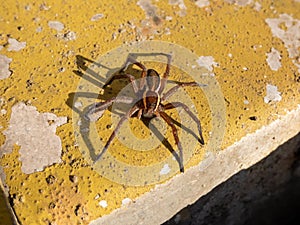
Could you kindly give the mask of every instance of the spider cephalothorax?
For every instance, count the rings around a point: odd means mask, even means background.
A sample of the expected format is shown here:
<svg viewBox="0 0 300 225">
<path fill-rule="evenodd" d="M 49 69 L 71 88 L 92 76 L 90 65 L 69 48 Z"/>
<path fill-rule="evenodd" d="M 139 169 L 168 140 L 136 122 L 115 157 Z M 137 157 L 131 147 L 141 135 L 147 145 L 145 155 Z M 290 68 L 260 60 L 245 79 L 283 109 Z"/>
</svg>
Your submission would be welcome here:
<svg viewBox="0 0 300 225">
<path fill-rule="evenodd" d="M 90 115 L 96 112 L 101 112 L 101 113 L 114 103 L 134 103 L 130 110 L 123 115 L 108 140 L 101 153 L 97 157 L 95 161 L 99 160 L 106 151 L 116 135 L 124 121 L 133 116 L 137 113 L 137 116 L 140 120 L 142 116 L 146 118 L 160 117 L 171 127 L 175 142 L 179 150 L 180 158 L 179 157 L 180 171 L 184 173 L 183 158 L 183 152 L 180 140 L 179 139 L 177 130 L 171 118 L 165 111 L 166 110 L 179 107 L 183 108 L 194 121 L 197 124 L 199 135 L 198 141 L 202 144 L 204 143 L 200 121 L 183 102 L 175 102 L 164 104 L 162 103 L 166 100 L 180 88 L 187 86 L 198 86 L 202 85 L 195 82 L 186 82 L 178 84 L 162 95 L 169 75 L 171 59 L 171 55 L 166 55 L 168 59 L 166 69 L 162 77 L 160 77 L 159 73 L 153 69 L 148 69 L 142 64 L 134 59 L 129 57 L 123 68 L 119 74 L 113 76 L 109 82 L 104 85 L 104 87 L 112 83 L 114 80 L 126 78 L 130 80 L 136 97 L 134 98 L 127 96 L 118 96 L 103 102 L 96 103 L 89 107 L 84 117 L 88 119 Z M 131 63 L 142 69 L 141 80 L 138 86 L 135 77 L 124 72 Z"/>
</svg>

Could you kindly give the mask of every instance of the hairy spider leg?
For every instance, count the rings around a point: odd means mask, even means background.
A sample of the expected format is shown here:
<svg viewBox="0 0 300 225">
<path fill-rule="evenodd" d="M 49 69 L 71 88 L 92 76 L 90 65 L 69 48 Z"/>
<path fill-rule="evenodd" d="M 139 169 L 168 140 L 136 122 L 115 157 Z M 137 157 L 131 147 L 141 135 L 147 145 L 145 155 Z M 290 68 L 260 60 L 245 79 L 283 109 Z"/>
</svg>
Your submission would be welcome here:
<svg viewBox="0 0 300 225">
<path fill-rule="evenodd" d="M 161 95 L 164 89 L 168 79 L 170 71 L 170 66 L 172 58 L 172 55 L 168 54 L 164 54 L 162 55 L 166 55 L 167 59 L 167 62 L 166 69 L 161 80 L 161 84 L 159 89 L 158 91 L 159 95 Z"/>
<path fill-rule="evenodd" d="M 174 94 L 179 88 L 189 86 L 208 86 L 204 84 L 200 84 L 196 82 L 183 82 L 185 83 L 181 83 L 173 87 L 165 93 L 163 95 L 161 99 L 161 101 L 164 101 Z"/>
<path fill-rule="evenodd" d="M 94 162 L 94 163 L 98 161 L 107 150 L 109 146 L 115 137 L 121 126 L 128 118 L 132 117 L 134 113 L 138 111 L 139 109 L 138 105 L 134 105 L 126 114 L 122 116 L 115 129 L 114 130 L 106 143 L 106 144 L 102 150 L 102 152 L 97 156 L 95 161 Z"/>
<path fill-rule="evenodd" d="M 175 108 L 180 107 L 182 107 L 190 117 L 194 120 L 197 125 L 198 130 L 199 134 L 199 136 L 198 140 L 203 146 L 204 144 L 204 139 L 202 135 L 202 130 L 200 121 L 193 113 L 188 107 L 188 106 L 180 102 L 174 102 L 163 105 L 163 109 L 166 110 Z"/>
<path fill-rule="evenodd" d="M 128 96 L 116 96 L 118 97 L 114 97 L 104 102 L 98 102 L 93 104 L 88 107 L 87 111 L 84 115 L 84 117 L 86 120 L 90 120 L 88 116 L 92 114 L 97 112 L 106 110 L 106 109 L 114 103 L 125 103 L 129 104 L 135 101 L 134 100 L 134 99 Z"/>
<path fill-rule="evenodd" d="M 140 90 L 143 89 L 143 88 L 145 84 L 145 79 L 147 71 L 147 68 L 141 63 L 137 61 L 132 57 L 128 56 L 128 57 L 123 68 L 119 71 L 122 72 L 124 72 L 127 68 L 129 65 L 133 64 L 137 66 L 142 69 L 141 79 L 140 86 Z"/>
<path fill-rule="evenodd" d="M 156 112 L 156 115 L 162 117 L 167 124 L 172 128 L 172 132 L 175 140 L 175 144 L 176 144 L 179 150 L 180 160 L 179 162 L 180 166 L 180 172 L 184 172 L 183 159 L 183 151 L 181 143 L 179 139 L 177 129 L 174 124 L 171 120 L 170 116 L 168 116 L 165 112 L 161 111 L 160 112 Z"/>
<path fill-rule="evenodd" d="M 139 90 L 134 76 L 130 74 L 118 74 L 111 77 L 111 79 L 102 87 L 104 88 L 112 83 L 114 80 L 126 78 L 130 80 L 134 93 L 137 94 Z"/>
</svg>

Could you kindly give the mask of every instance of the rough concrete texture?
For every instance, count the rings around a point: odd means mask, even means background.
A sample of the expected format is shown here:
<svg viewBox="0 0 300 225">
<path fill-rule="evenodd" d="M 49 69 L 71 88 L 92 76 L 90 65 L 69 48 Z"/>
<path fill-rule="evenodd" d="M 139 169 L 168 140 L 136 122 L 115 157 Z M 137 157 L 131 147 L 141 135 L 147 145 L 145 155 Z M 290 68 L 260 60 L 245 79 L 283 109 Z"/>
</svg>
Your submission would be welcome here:
<svg viewBox="0 0 300 225">
<path fill-rule="evenodd" d="M 295 225 L 299 223 L 300 193 L 300 133 L 282 145 L 281 145 L 267 157 L 250 167 L 237 173 L 225 182 L 217 186 L 210 192 L 182 210 L 171 219 L 162 225 L 200 225 L 204 224 L 219 225 L 225 225 L 230 224 L 235 225 L 239 225 L 243 224 L 248 225 L 261 224 L 270 225 L 274 224 L 289 225 Z"/>
<path fill-rule="evenodd" d="M 96 220 L 116 224 L 118 219 L 123 224 L 160 224 L 241 170 L 252 166 L 299 132 L 300 75 L 299 70 L 299 26 L 300 2 L 296 0 L 261 1 L 243 0 L 210 1 L 206 0 L 188 1 L 180 0 L 158 1 L 145 0 L 131 1 L 68 1 L 13 1 L 3 0 L 0 7 L 0 111 L 1 179 L 11 206 L 21 224 L 89 224 Z M 176 168 L 175 174 L 154 184 L 136 186 L 115 182 L 102 174 L 109 172 L 126 174 L 126 170 L 118 171 L 113 163 L 100 173 L 93 163 L 94 157 L 85 157 L 90 152 L 82 150 L 77 138 L 89 133 L 89 128 L 95 127 L 96 132 L 91 136 L 86 135 L 86 144 L 96 140 L 105 143 L 115 127 L 114 118 L 120 112 L 111 108 L 105 110 L 101 118 L 87 125 L 84 120 L 73 121 L 84 116 L 85 105 L 77 97 L 88 99 L 91 104 L 109 99 L 117 95 L 127 85 L 128 81 L 116 81 L 102 90 L 103 83 L 122 67 L 129 52 L 116 55 L 109 63 L 119 63 L 111 69 L 98 60 L 126 43 L 136 42 L 141 43 L 146 40 L 164 41 L 188 50 L 196 59 L 175 54 L 172 62 L 180 61 L 183 67 L 179 67 L 171 63 L 170 86 L 177 82 L 214 79 L 206 88 L 187 87 L 183 90 L 192 102 L 189 106 L 196 111 L 196 115 L 201 121 L 205 145 L 198 144 L 193 148 L 184 150 L 193 156 L 185 163 L 186 172 L 180 175 L 176 158 L 169 164 L 165 164 L 153 175 L 168 174 Z M 15 112 L 14 107 L 23 103 L 27 106 L 23 110 L 25 115 L 29 106 L 39 116 L 33 117 L 29 127 L 37 129 L 36 123 L 42 115 L 48 115 L 46 127 L 55 124 L 55 120 L 48 117 L 67 118 L 66 122 L 45 135 L 41 132 L 38 142 L 55 137 L 59 144 L 55 151 L 59 160 L 50 160 L 41 166 L 26 172 L 22 155 L 30 155 L 32 160 L 38 160 L 39 148 L 30 149 L 23 146 L 35 146 L 36 139 L 30 144 L 30 132 L 23 132 L 17 138 L 10 128 Z M 107 152 L 120 162 L 139 168 L 145 168 L 172 157 L 171 151 L 177 149 L 171 129 L 167 128 L 157 140 L 158 145 L 152 150 L 133 149 L 123 144 L 128 136 L 114 140 Z M 140 141 L 132 144 L 140 147 L 143 140 L 153 136 L 146 123 L 132 117 L 127 126 Z M 182 135 L 189 132 L 181 118 L 181 110 L 169 110 L 168 114 L 174 118 L 182 141 Z M 164 74 L 165 62 L 143 60 L 144 65 Z M 222 94 L 219 103 L 206 97 L 207 91 L 217 88 Z M 223 106 L 224 118 L 212 111 L 212 107 L 218 103 Z M 127 71 L 139 79 L 142 71 L 137 67 L 129 67 Z M 206 69 L 206 74 L 201 70 L 195 80 L 184 66 L 194 72 L 200 67 Z M 222 141 L 212 153 L 209 148 L 216 138 Z M 214 127 L 213 122 L 216 118 L 223 121 L 224 127 Z M 46 143 L 43 150 L 51 155 L 52 145 Z M 108 69 L 109 73 L 96 73 L 93 68 Z M 86 86 L 92 86 L 94 91 L 89 92 L 81 84 L 84 79 Z M 9 141 L 12 148 L 3 152 L 3 145 Z M 20 121 L 26 122 L 20 109 L 17 114 Z M 212 139 L 217 132 L 224 129 L 226 133 Z M 94 156 L 103 149 L 100 144 L 93 152 Z M 191 130 L 189 136 L 196 137 L 197 131 Z M 188 98 L 179 96 L 184 103 Z"/>
<path fill-rule="evenodd" d="M 247 169 L 272 153 L 277 147 L 285 142 L 287 138 L 296 136 L 299 131 L 300 123 L 300 106 L 298 109 L 291 112 L 284 117 L 259 130 L 252 134 L 247 135 L 238 142 L 215 155 L 213 161 L 203 170 L 201 163 L 199 165 L 192 168 L 183 175 L 179 175 L 173 179 L 159 186 L 136 200 L 133 206 L 118 210 L 91 223 L 92 224 L 129 224 L 133 222 L 135 224 L 162 224 L 166 218 L 171 217 L 173 214 L 189 204 L 195 202 L 198 198 L 207 194 L 218 185 L 225 182 L 238 172 L 242 170 Z M 289 178 L 286 174 L 279 173 L 277 178 L 274 173 L 270 181 L 266 182 L 266 186 L 272 187 L 273 183 L 279 184 L 285 181 Z M 232 211 L 228 217 L 218 217 L 222 221 L 227 219 L 229 224 L 239 224 L 239 217 L 235 215 L 236 211 Z M 232 201 L 230 196 L 234 191 L 235 187 L 229 186 L 227 191 L 226 188 L 223 193 L 227 198 L 224 203 Z M 286 154 L 292 154 L 298 150 L 299 142 L 296 137 L 296 141 L 292 143 L 291 151 Z M 203 219 L 201 213 L 212 215 L 209 209 L 198 214 L 194 220 L 195 224 Z M 285 172 L 290 173 L 289 166 L 296 160 L 290 156 L 288 166 L 282 161 L 282 165 L 286 166 Z M 255 202 L 255 191 L 248 195 Z M 295 127 L 288 129 L 290 126 L 290 121 L 294 121 Z M 208 204 L 215 204 L 213 200 Z M 220 207 L 226 207 L 223 203 Z M 217 198 L 215 201 L 222 201 Z M 254 188 L 260 188 L 258 185 Z M 204 225 L 207 222 L 203 221 Z M 221 211 L 216 213 L 222 213 Z"/>
</svg>

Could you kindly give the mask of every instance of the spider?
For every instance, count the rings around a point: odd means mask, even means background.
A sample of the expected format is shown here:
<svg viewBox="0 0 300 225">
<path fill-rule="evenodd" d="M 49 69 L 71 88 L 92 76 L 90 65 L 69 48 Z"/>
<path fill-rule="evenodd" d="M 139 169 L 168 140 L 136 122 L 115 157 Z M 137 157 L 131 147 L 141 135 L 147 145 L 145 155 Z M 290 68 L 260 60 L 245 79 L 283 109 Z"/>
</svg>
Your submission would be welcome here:
<svg viewBox="0 0 300 225">
<path fill-rule="evenodd" d="M 164 74 L 160 77 L 159 73 L 153 69 L 148 69 L 141 63 L 137 61 L 132 57 L 128 57 L 124 67 L 120 71 L 120 72 L 112 77 L 103 87 L 104 88 L 109 85 L 115 80 L 120 79 L 129 79 L 136 97 L 135 99 L 128 96 L 122 96 L 114 97 L 103 102 L 96 103 L 88 107 L 85 117 L 88 121 L 90 119 L 90 115 L 97 112 L 100 112 L 101 116 L 106 109 L 114 103 L 135 103 L 120 119 L 105 145 L 102 151 L 96 158 L 95 163 L 99 160 L 107 150 L 118 132 L 122 124 L 128 119 L 136 115 L 138 119 L 160 117 L 171 127 L 175 142 L 179 151 L 179 162 L 180 172 L 184 172 L 183 159 L 183 151 L 181 143 L 178 136 L 178 132 L 170 116 L 165 111 L 169 109 L 180 107 L 184 109 L 185 111 L 197 125 L 199 134 L 198 141 L 204 146 L 204 141 L 200 121 L 190 110 L 187 105 L 181 102 L 174 102 L 163 104 L 163 103 L 180 88 L 188 86 L 207 86 L 194 82 L 186 82 L 180 83 L 173 87 L 165 93 L 163 94 L 170 72 L 171 56 L 172 55 L 161 53 L 166 56 L 168 60 Z M 142 70 L 141 75 L 141 80 L 138 85 L 134 76 L 125 72 L 130 64 L 134 64 Z"/>
</svg>

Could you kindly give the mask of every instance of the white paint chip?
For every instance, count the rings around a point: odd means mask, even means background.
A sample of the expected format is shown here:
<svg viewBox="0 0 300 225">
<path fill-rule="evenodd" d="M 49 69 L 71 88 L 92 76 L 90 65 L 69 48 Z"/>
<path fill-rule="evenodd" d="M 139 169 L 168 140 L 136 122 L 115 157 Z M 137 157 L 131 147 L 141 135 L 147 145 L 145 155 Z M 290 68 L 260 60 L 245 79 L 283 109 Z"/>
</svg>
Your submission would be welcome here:
<svg viewBox="0 0 300 225">
<path fill-rule="evenodd" d="M 279 51 L 272 47 L 272 48 L 270 53 L 267 53 L 267 62 L 269 66 L 272 69 L 270 70 L 277 71 L 281 66 L 281 57 Z"/>
<path fill-rule="evenodd" d="M 168 164 L 165 164 L 161 170 L 160 173 L 160 175 L 164 175 L 169 173 L 171 170 Z"/>
<path fill-rule="evenodd" d="M 184 0 L 169 0 L 169 4 L 172 5 L 179 5 L 177 6 L 181 9 L 179 10 L 181 11 L 177 12 L 179 16 L 184 17 L 182 16 L 186 16 L 187 12 L 186 13 L 187 8 L 184 2 Z"/>
<path fill-rule="evenodd" d="M 219 65 L 219 64 L 215 62 L 213 57 L 211 56 L 200 56 L 196 62 L 197 62 L 199 66 L 204 67 L 208 70 L 211 71 L 213 71 L 213 66 L 215 67 Z"/>
<path fill-rule="evenodd" d="M 300 56 L 300 20 L 296 19 L 293 19 L 290 15 L 286 14 L 281 14 L 280 13 L 279 18 L 268 18 L 265 20 L 268 25 L 271 29 L 272 35 L 282 40 L 289 53 L 289 57 L 294 59 L 293 61 L 294 65 L 298 67 L 298 71 L 300 74 L 300 62 L 297 60 Z"/>
<path fill-rule="evenodd" d="M 104 17 L 104 14 L 100 13 L 99 14 L 95 14 L 95 15 L 91 17 L 91 21 L 94 21 L 92 22 L 97 21 Z"/>
<path fill-rule="evenodd" d="M 81 101 L 76 101 L 74 104 L 75 108 L 82 108 L 82 106 L 83 106 Z"/>
<path fill-rule="evenodd" d="M 264 101 L 265 103 L 269 103 L 273 101 L 273 102 L 277 102 L 281 101 L 282 97 L 281 96 L 281 92 L 279 92 L 277 86 L 271 85 L 272 84 L 267 84 L 266 89 L 266 93 L 267 91 L 265 98 L 264 96 Z"/>
<path fill-rule="evenodd" d="M 64 24 L 58 21 L 49 21 L 48 24 L 49 27 L 58 31 L 62 31 L 64 28 Z"/>
<path fill-rule="evenodd" d="M 9 65 L 12 61 L 12 59 L 7 57 L 8 56 L 2 55 L 0 53 L 0 80 L 2 80 L 8 78 L 11 74 L 12 73 L 9 69 Z"/>
<path fill-rule="evenodd" d="M 124 198 L 122 201 L 122 206 L 125 206 L 132 202 L 133 201 L 129 198 Z"/>
<path fill-rule="evenodd" d="M 254 8 L 256 11 L 260 11 L 262 7 L 262 6 L 259 2 L 255 2 L 254 4 Z"/>
<path fill-rule="evenodd" d="M 199 7 L 201 8 L 209 6 L 210 3 L 209 0 L 196 0 L 195 4 Z"/>
<path fill-rule="evenodd" d="M 26 42 L 20 42 L 13 38 L 8 38 L 8 43 L 9 45 L 7 49 L 9 51 L 19 51 L 26 47 Z"/>
<path fill-rule="evenodd" d="M 20 145 L 20 160 L 22 163 L 22 172 L 28 174 L 43 170 L 47 166 L 49 166 L 55 163 L 61 163 L 61 155 L 62 147 L 60 138 L 55 133 L 57 127 L 67 123 L 67 117 L 58 117 L 54 114 L 50 113 L 39 113 L 34 106 L 28 106 L 22 102 L 13 106 L 8 129 L 3 132 L 6 137 L 6 141 L 0 148 L 0 158 L 3 154 L 11 153 L 13 149 L 14 144 Z"/>
<path fill-rule="evenodd" d="M 104 208 L 106 208 L 108 205 L 106 200 L 101 200 L 99 203 L 100 206 Z"/>
<path fill-rule="evenodd" d="M 226 0 L 224 1 L 231 4 L 235 4 L 241 6 L 245 6 L 252 3 L 253 0 Z"/>
</svg>

